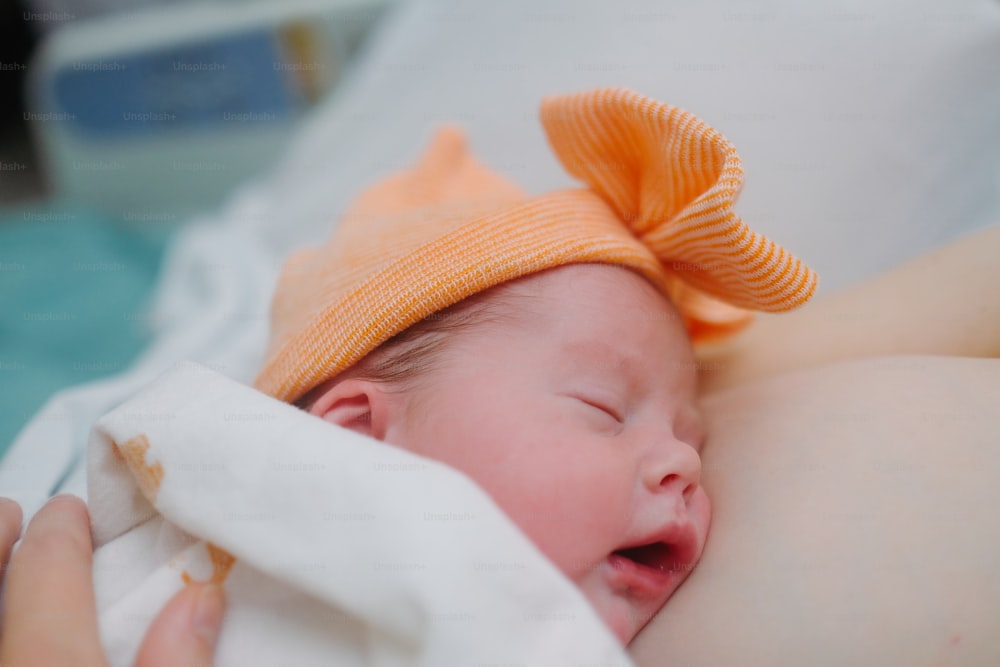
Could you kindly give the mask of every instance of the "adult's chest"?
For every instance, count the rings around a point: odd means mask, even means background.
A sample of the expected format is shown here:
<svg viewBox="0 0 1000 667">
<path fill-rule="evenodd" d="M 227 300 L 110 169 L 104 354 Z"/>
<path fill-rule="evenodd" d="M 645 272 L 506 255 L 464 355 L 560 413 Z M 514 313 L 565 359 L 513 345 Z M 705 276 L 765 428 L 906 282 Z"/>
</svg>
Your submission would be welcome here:
<svg viewBox="0 0 1000 667">
<path fill-rule="evenodd" d="M 667 655 L 672 665 L 751 665 L 1000 664 L 1000 568 L 996 567 L 1000 536 L 1000 418 L 994 415 L 1000 396 L 1000 361 L 933 357 L 904 357 L 850 362 L 794 374 L 716 394 L 704 401 L 710 436 L 703 453 L 703 484 L 714 503 L 713 525 L 701 564 L 631 647 L 639 665 L 660 665 Z"/>
</svg>

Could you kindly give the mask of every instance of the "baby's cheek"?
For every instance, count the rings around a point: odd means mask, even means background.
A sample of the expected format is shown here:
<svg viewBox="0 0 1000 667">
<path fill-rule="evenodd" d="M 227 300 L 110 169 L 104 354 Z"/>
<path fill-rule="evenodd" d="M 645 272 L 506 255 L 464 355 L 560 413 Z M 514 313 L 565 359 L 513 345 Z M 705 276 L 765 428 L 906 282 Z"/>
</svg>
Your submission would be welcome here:
<svg viewBox="0 0 1000 667">
<path fill-rule="evenodd" d="M 591 574 L 601 566 L 611 551 L 621 545 L 626 538 L 633 511 L 628 503 L 623 502 L 620 494 L 611 493 L 609 489 L 592 485 L 581 488 L 582 493 L 572 497 L 572 502 L 564 502 L 561 506 L 563 520 L 548 526 L 541 526 L 539 541 L 550 546 L 542 549 L 569 578 L 576 581 Z"/>
</svg>

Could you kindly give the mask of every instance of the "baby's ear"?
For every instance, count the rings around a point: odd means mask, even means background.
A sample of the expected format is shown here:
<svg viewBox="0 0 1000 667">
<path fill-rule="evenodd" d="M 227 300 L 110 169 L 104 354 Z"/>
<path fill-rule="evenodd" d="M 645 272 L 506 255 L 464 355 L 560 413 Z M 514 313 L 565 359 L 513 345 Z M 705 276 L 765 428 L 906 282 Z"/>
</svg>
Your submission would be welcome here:
<svg viewBox="0 0 1000 667">
<path fill-rule="evenodd" d="M 330 422 L 368 436 L 383 440 L 388 429 L 390 414 L 389 397 L 376 382 L 357 378 L 348 378 L 334 384 L 324 391 L 310 408 L 309 413 Z"/>
</svg>

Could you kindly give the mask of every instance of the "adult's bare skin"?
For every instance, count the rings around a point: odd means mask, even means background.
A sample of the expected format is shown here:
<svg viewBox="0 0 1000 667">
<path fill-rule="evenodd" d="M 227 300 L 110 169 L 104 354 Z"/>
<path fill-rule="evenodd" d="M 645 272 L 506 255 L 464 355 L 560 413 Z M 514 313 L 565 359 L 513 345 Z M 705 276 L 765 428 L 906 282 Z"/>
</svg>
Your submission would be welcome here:
<svg viewBox="0 0 1000 667">
<path fill-rule="evenodd" d="M 853 361 L 800 372 L 715 394 L 704 401 L 711 436 L 703 452 L 703 482 L 714 503 L 713 525 L 700 566 L 629 648 L 639 667 L 710 665 L 714 667 L 772 665 L 969 665 L 1000 664 L 1000 567 L 1000 523 L 994 511 L 1000 504 L 1000 420 L 994 407 L 1000 394 L 1000 360 L 936 357 L 899 357 Z"/>
<path fill-rule="evenodd" d="M 1000 250 L 1000 229 L 994 226 L 780 320 L 765 318 L 732 346 L 706 357 L 704 405 L 710 437 L 703 451 L 703 483 L 713 500 L 713 526 L 699 567 L 629 648 L 639 667 L 712 665 L 969 665 L 1000 664 L 1000 570 L 995 565 L 1000 546 L 1000 523 L 993 510 L 1000 502 L 1000 420 L 995 410 L 1000 388 L 1000 348 L 1000 268 L 993 259 Z"/>
<path fill-rule="evenodd" d="M 53 499 L 32 518 L 16 553 L 11 557 L 11 548 L 21 532 L 22 513 L 17 504 L 0 498 L 0 579 L 5 587 L 5 603 L 0 630 L 0 665 L 63 667 L 107 664 L 99 642 L 91 571 L 92 548 L 87 510 L 82 501 L 72 496 L 61 496 Z M 139 667 L 210 664 L 222 620 L 223 594 L 217 586 L 191 585 L 179 592 L 157 617 L 145 638 L 135 664 Z"/>
<path fill-rule="evenodd" d="M 801 309 L 789 313 L 760 315 L 749 329 L 724 347 L 703 351 L 699 356 L 703 366 L 701 389 L 704 395 L 784 372 L 825 365 L 832 362 L 891 355 L 937 355 L 988 358 L 1000 358 L 1000 272 L 1000 223 L 969 235 L 835 294 L 816 299 Z"/>
</svg>

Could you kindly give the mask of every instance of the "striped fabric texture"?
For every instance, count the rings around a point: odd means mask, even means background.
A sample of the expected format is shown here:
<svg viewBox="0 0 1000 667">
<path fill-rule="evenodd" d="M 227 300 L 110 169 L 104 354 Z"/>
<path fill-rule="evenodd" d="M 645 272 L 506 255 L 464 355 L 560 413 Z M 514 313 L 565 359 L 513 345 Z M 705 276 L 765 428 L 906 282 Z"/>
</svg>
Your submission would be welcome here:
<svg viewBox="0 0 1000 667">
<path fill-rule="evenodd" d="M 735 149 L 724 137 L 691 114 L 621 87 L 545 98 L 540 116 L 552 148 L 567 171 L 588 187 L 561 190 L 530 198 L 515 184 L 481 164 L 469 152 L 461 129 L 440 128 L 414 168 L 392 175 L 366 190 L 349 207 L 326 244 L 295 253 L 284 266 L 272 303 L 271 338 L 264 366 L 254 383 L 258 389 L 281 400 L 294 401 L 315 386 L 345 370 L 389 338 L 438 311 L 503 282 L 570 263 L 607 263 L 636 270 L 670 298 L 681 312 L 694 343 L 717 339 L 747 325 L 751 310 L 782 312 L 803 305 L 814 293 L 818 278 L 806 265 L 773 242 L 749 229 L 733 209 L 743 182 L 742 166 Z"/>
</svg>

